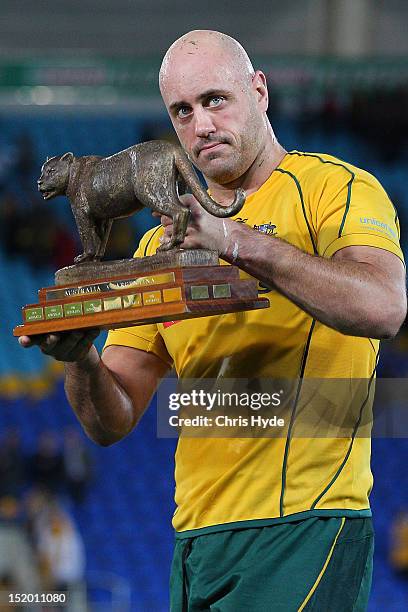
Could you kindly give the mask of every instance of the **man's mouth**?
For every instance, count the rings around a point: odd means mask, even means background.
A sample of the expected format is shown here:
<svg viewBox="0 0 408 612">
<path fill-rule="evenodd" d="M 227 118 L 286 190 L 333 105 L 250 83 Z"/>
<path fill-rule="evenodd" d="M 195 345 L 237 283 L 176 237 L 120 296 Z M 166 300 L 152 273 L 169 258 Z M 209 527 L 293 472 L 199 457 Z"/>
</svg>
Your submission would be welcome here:
<svg viewBox="0 0 408 612">
<path fill-rule="evenodd" d="M 212 142 L 210 143 L 209 143 L 200 148 L 199 152 L 199 156 L 203 151 L 209 151 L 214 149 L 226 143 L 218 142 Z"/>
</svg>

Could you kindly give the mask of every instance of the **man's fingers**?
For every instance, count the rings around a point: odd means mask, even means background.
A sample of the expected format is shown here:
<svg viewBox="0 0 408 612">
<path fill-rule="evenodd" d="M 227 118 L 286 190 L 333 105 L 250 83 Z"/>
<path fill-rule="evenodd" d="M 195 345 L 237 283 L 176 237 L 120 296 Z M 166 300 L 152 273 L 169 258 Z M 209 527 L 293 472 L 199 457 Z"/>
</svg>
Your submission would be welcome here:
<svg viewBox="0 0 408 612">
<path fill-rule="evenodd" d="M 19 344 L 25 348 L 35 345 L 38 345 L 42 352 L 60 361 L 74 361 L 86 355 L 90 348 L 93 342 L 100 332 L 99 328 L 90 328 L 92 329 L 62 332 L 59 334 L 44 334 L 32 336 L 23 336 L 19 338 Z"/>
<path fill-rule="evenodd" d="M 160 235 L 159 241 L 162 242 L 160 243 L 165 242 L 171 238 L 173 233 L 173 226 L 167 226 L 164 230 L 164 231 L 161 237 Z"/>
<path fill-rule="evenodd" d="M 77 331 L 69 332 L 61 333 L 61 335 L 49 334 L 44 341 L 39 344 L 41 351 L 45 354 L 50 355 L 55 357 L 61 353 L 68 352 L 72 349 L 83 336 L 83 332 Z"/>
<path fill-rule="evenodd" d="M 167 215 L 165 215 L 162 213 L 157 211 L 153 211 L 155 212 L 152 212 L 152 216 L 156 217 L 165 218 L 170 218 L 170 219 L 172 218 Z"/>
<path fill-rule="evenodd" d="M 41 349 L 44 345 L 45 348 L 54 344 L 55 344 L 55 339 L 59 339 L 55 335 L 47 334 L 36 334 L 32 336 L 23 336 L 19 337 L 18 341 L 21 346 L 25 348 L 29 348 L 33 346 L 39 346 Z"/>
<path fill-rule="evenodd" d="M 56 347 L 59 342 L 60 342 L 61 338 L 60 334 L 47 334 L 44 339 L 40 342 L 39 343 L 40 348 L 43 352 L 48 354 L 50 352 Z"/>
<path fill-rule="evenodd" d="M 164 215 L 162 215 L 161 218 L 161 224 L 165 227 L 166 227 L 173 224 L 173 220 L 171 217 Z"/>
<path fill-rule="evenodd" d="M 180 196 L 179 197 L 179 198 L 182 204 L 187 207 L 194 207 L 195 204 L 198 204 L 197 199 L 191 194 L 184 194 Z"/>
<path fill-rule="evenodd" d="M 168 225 L 173 223 L 172 218 L 159 212 L 154 211 L 153 213 L 152 211 L 152 216 L 156 217 L 160 217 L 162 226 L 163 225 Z"/>
<path fill-rule="evenodd" d="M 58 359 L 64 360 L 64 356 L 72 356 L 77 351 L 81 352 L 83 347 L 90 346 L 95 337 L 94 332 L 90 334 L 85 330 L 78 330 L 74 331 L 62 333 L 59 342 L 53 345 L 51 350 L 42 351 L 54 356 Z"/>
<path fill-rule="evenodd" d="M 28 348 L 34 345 L 34 344 L 31 337 L 29 336 L 20 336 L 18 339 L 19 344 L 24 348 Z"/>
</svg>

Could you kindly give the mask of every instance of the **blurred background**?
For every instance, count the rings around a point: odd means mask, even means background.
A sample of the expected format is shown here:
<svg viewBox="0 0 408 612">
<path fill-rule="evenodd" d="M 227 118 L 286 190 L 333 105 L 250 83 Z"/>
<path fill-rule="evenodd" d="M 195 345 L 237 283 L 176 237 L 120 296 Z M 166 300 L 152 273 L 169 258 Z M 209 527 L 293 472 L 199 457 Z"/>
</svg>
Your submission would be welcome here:
<svg viewBox="0 0 408 612">
<path fill-rule="evenodd" d="M 232 35 L 245 46 L 255 65 L 267 74 L 271 100 L 269 115 L 277 135 L 284 148 L 329 153 L 371 171 L 383 184 L 398 210 L 402 231 L 402 245 L 407 255 L 408 202 L 407 177 L 408 155 L 408 3 L 404 0 L 294 0 L 284 3 L 273 0 L 208 0 L 204 2 L 152 0 L 52 0 L 1 0 L 0 11 L 0 281 L 2 293 L 0 304 L 0 589 L 30 592 L 53 589 L 70 590 L 72 611 L 134 611 L 163 612 L 168 609 L 168 579 L 172 548 L 174 440 L 156 439 L 155 400 L 135 433 L 111 448 L 98 448 L 86 439 L 64 399 L 61 367 L 35 351 L 22 351 L 10 332 L 21 320 L 21 306 L 35 301 L 38 288 L 52 285 L 55 270 L 71 263 L 80 246 L 67 199 L 60 197 L 44 204 L 35 187 L 45 157 L 73 151 L 75 155 L 109 155 L 141 141 L 159 138 L 174 139 L 157 87 L 157 75 L 163 53 L 178 36 L 194 28 L 218 29 Z M 370 612 L 408 610 L 408 511 L 407 440 L 385 438 L 373 440 L 374 489 L 372 499 L 377 536 L 374 575 Z M 129 220 L 116 222 L 108 246 L 108 258 L 131 257 L 141 235 L 155 223 L 147 210 Z M 405 327 L 394 341 L 383 344 L 378 376 L 406 378 L 408 371 L 408 336 Z"/>
</svg>

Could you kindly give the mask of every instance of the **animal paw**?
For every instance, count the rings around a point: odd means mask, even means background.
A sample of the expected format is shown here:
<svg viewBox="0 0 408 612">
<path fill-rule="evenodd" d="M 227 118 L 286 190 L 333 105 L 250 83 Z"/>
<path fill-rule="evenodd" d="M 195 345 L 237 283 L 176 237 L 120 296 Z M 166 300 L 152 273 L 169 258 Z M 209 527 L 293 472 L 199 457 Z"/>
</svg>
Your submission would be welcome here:
<svg viewBox="0 0 408 612">
<path fill-rule="evenodd" d="M 166 251 L 175 249 L 180 248 L 180 244 L 184 241 L 184 236 L 179 237 L 177 236 L 171 236 L 165 240 L 163 235 L 160 239 L 160 245 L 157 249 L 157 251 Z"/>
<path fill-rule="evenodd" d="M 74 263 L 77 263 L 75 264 L 91 261 L 95 261 L 99 259 L 101 259 L 91 253 L 82 253 L 74 258 Z"/>
<path fill-rule="evenodd" d="M 179 242 L 173 241 L 175 240 L 170 240 L 170 241 L 162 243 L 157 249 L 157 251 L 162 251 L 160 252 L 171 250 L 179 247 Z"/>
</svg>

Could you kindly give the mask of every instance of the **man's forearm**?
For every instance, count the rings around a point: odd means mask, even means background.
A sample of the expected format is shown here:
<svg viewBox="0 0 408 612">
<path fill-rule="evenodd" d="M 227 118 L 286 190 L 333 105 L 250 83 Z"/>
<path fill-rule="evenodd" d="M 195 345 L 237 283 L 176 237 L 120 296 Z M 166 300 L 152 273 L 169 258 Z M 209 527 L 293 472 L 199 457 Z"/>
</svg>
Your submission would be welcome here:
<svg viewBox="0 0 408 612">
<path fill-rule="evenodd" d="M 227 250 L 221 256 L 227 261 L 236 265 L 268 286 L 276 289 L 319 321 L 346 334 L 379 338 L 388 337 L 394 333 L 385 323 L 391 308 L 389 294 L 385 290 L 383 277 L 375 266 L 357 261 L 328 259 L 306 253 L 294 246 L 276 237 L 263 235 L 241 224 L 231 224 Z M 391 292 L 393 287 L 387 287 Z"/>
<path fill-rule="evenodd" d="M 82 426 L 89 437 L 97 443 L 105 446 L 113 443 L 121 439 L 131 431 L 134 425 L 134 412 L 131 400 L 110 371 L 101 360 L 95 347 L 93 345 L 87 356 L 81 361 L 69 363 L 65 363 L 65 391 L 69 402 Z"/>
</svg>

